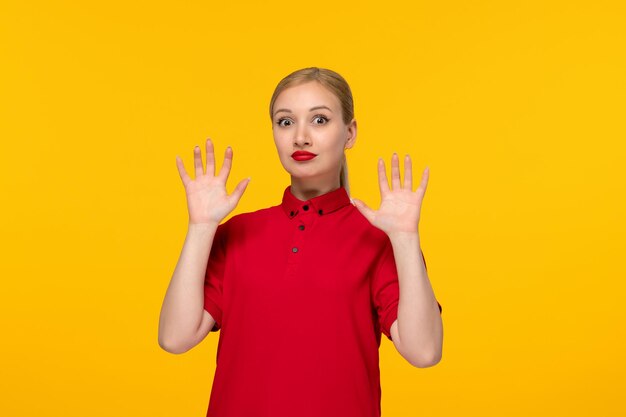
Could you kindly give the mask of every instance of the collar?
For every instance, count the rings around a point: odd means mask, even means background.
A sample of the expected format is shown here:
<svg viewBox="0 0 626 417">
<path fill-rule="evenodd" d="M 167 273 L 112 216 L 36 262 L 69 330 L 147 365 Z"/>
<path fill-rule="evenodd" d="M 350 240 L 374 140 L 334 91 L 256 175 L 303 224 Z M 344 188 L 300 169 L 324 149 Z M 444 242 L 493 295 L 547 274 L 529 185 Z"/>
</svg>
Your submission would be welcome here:
<svg viewBox="0 0 626 417">
<path fill-rule="evenodd" d="M 291 193 L 291 184 L 284 189 L 281 206 L 286 215 L 291 219 L 295 217 L 300 212 L 307 212 L 311 210 L 319 215 L 325 215 L 337 210 L 347 205 L 351 204 L 350 198 L 345 188 L 341 186 L 334 190 L 305 201 L 299 199 Z"/>
</svg>

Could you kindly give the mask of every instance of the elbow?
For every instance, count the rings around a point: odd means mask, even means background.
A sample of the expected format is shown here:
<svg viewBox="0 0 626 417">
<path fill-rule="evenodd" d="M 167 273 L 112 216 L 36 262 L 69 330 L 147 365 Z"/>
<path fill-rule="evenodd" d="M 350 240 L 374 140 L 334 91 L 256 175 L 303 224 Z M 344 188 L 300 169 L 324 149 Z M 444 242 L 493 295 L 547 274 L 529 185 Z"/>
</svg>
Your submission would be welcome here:
<svg viewBox="0 0 626 417">
<path fill-rule="evenodd" d="M 175 354 L 179 354 L 182 353 L 181 349 L 179 345 L 169 340 L 159 337 L 158 342 L 159 345 L 161 349 L 169 353 Z"/>
<path fill-rule="evenodd" d="M 176 354 L 181 354 L 186 352 L 191 349 L 189 345 L 180 341 L 170 338 L 163 337 L 159 334 L 158 342 L 159 346 L 165 351 L 169 353 Z"/>
<path fill-rule="evenodd" d="M 187 325 L 174 324 L 166 325 L 166 321 L 162 321 L 159 323 L 158 334 L 158 344 L 160 348 L 169 353 L 176 354 L 181 354 L 190 350 L 201 342 L 207 334 L 203 330 L 204 326 L 201 326 L 201 329 L 194 330 Z"/>
<path fill-rule="evenodd" d="M 159 340 L 159 346 L 165 351 L 169 353 L 176 354 L 181 354 L 186 352 L 190 349 L 189 348 L 181 344 L 166 342 L 168 341 L 163 341 Z"/>
<path fill-rule="evenodd" d="M 439 352 L 434 352 L 426 354 L 416 355 L 413 357 L 406 358 L 409 363 L 413 366 L 419 368 L 426 368 L 434 366 L 440 362 L 442 357 L 441 351 L 437 351 Z"/>
</svg>

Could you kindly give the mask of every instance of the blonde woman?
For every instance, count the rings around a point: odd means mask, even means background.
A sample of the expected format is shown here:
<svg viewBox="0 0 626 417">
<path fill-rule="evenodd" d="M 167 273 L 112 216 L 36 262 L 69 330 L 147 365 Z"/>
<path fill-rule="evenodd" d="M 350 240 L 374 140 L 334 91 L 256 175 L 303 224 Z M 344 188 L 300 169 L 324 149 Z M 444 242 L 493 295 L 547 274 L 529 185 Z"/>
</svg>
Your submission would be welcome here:
<svg viewBox="0 0 626 417">
<path fill-rule="evenodd" d="M 345 151 L 355 145 L 357 129 L 351 91 L 345 79 L 334 71 L 313 67 L 296 71 L 279 81 L 269 105 L 275 147 L 282 165 L 292 178 L 279 204 L 224 219 L 235 208 L 248 185 L 250 178 L 240 181 L 230 196 L 225 187 L 232 163 L 233 151 L 228 146 L 220 172 L 216 175 L 213 141 L 206 141 L 206 173 L 199 146 L 194 149 L 195 180 L 187 174 L 179 157 L 176 163 L 186 192 L 190 222 L 183 249 L 163 302 L 159 327 L 159 345 L 168 352 L 184 353 L 199 343 L 212 331 L 220 330 L 214 378 L 207 413 L 209 417 L 265 416 L 278 417 L 377 417 L 381 415 L 381 394 L 378 351 L 382 334 L 392 341 L 399 354 L 415 367 L 428 367 L 440 362 L 443 337 L 441 309 L 430 284 L 420 246 L 418 227 L 420 210 L 428 179 L 428 168 L 424 172 L 419 187 L 413 192 L 410 157 L 406 154 L 404 179 L 401 183 L 398 155 L 392 154 L 390 188 L 382 158 L 377 162 L 382 205 L 375 211 L 361 201 L 350 198 Z"/>
</svg>

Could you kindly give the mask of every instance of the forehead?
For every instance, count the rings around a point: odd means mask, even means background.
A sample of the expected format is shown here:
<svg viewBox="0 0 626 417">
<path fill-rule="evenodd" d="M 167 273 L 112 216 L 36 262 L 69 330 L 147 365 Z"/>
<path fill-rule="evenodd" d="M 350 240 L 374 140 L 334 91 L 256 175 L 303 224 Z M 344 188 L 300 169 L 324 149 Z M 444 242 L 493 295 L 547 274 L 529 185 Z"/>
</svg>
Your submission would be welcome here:
<svg viewBox="0 0 626 417">
<path fill-rule="evenodd" d="M 305 83 L 287 88 L 279 94 L 274 103 L 274 109 L 287 108 L 294 112 L 303 111 L 308 111 L 309 108 L 318 105 L 326 105 L 335 111 L 339 109 L 340 105 L 339 99 L 328 89 L 319 83 L 314 81 L 310 81 Z"/>
</svg>

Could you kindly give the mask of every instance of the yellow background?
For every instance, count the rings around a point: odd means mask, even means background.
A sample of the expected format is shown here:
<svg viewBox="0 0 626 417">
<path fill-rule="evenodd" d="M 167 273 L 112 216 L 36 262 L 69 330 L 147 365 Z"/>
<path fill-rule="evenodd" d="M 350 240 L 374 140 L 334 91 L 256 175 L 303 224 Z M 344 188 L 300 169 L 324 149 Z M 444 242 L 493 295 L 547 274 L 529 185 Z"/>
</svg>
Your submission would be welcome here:
<svg viewBox="0 0 626 417">
<path fill-rule="evenodd" d="M 190 170 L 193 146 L 213 137 L 220 166 L 226 145 L 235 149 L 228 191 L 247 175 L 253 179 L 233 214 L 278 204 L 289 178 L 276 155 L 268 112 L 269 99 L 278 81 L 293 70 L 309 66 L 327 67 L 341 73 L 352 86 L 359 131 L 355 147 L 348 152 L 352 195 L 378 209 L 377 157 L 384 156 L 388 169 L 392 152 L 411 154 L 417 180 L 427 164 L 431 172 L 420 224 L 421 242 L 434 292 L 443 306 L 444 348 L 442 361 L 433 368 L 413 368 L 385 337 L 381 349 L 383 416 L 624 416 L 625 364 L 624 254 L 625 218 L 625 9 L 623 1 L 579 1 L 231 2 L 47 2 L 3 1 L 0 7 L 0 87 L 2 286 L 0 293 L 1 416 L 204 416 L 208 403 L 215 362 L 217 332 L 182 356 L 161 351 L 157 342 L 159 309 L 186 234 L 187 216 L 184 190 L 174 163 L 178 154 Z"/>
</svg>

